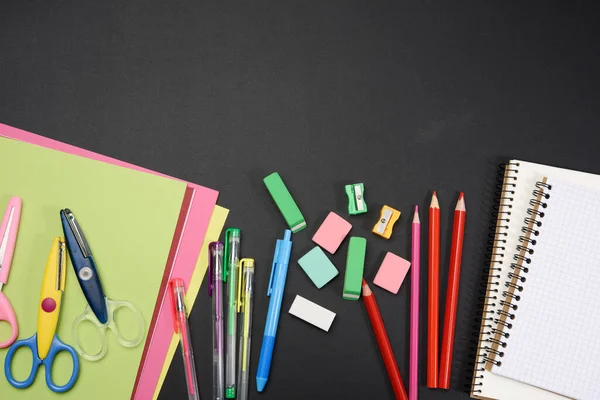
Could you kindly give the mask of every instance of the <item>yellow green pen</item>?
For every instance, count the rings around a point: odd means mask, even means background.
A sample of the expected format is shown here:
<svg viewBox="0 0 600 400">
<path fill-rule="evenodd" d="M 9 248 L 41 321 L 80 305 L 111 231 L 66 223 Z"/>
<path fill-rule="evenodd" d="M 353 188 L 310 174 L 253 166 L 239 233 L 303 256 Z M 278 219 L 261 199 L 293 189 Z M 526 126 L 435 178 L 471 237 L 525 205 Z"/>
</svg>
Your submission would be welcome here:
<svg viewBox="0 0 600 400">
<path fill-rule="evenodd" d="M 254 267 L 254 259 L 248 258 L 240 259 L 240 264 L 238 270 L 238 285 L 237 308 L 238 313 L 241 313 L 241 324 L 239 345 L 238 380 L 238 400 L 247 400 L 248 396 L 251 339 L 252 319 L 253 291 Z"/>
</svg>

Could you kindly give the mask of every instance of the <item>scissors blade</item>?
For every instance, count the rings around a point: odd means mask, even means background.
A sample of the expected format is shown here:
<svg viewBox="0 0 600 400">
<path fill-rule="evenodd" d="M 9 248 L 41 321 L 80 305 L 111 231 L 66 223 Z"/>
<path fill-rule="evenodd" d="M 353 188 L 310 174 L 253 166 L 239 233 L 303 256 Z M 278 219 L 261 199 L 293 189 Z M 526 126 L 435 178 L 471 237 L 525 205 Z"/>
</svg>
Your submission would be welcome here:
<svg viewBox="0 0 600 400">
<path fill-rule="evenodd" d="M 11 210 L 7 227 L 2 238 L 2 241 L 0 245 L 0 271 L 1 273 L 4 262 L 4 259 L 6 252 L 8 241 L 9 233 L 11 228 L 13 216 L 14 214 L 14 206 Z M 1 292 L 3 286 L 3 282 L 0 281 L 0 290 Z"/>
<path fill-rule="evenodd" d="M 57 291 L 61 291 L 64 292 L 64 281 L 65 283 L 64 276 L 65 272 L 64 265 L 66 259 L 65 250 L 65 243 L 62 237 L 59 241 L 58 265 L 56 277 L 55 287 Z"/>
<path fill-rule="evenodd" d="M 78 244 L 81 252 L 84 258 L 91 256 L 91 251 L 87 241 L 75 217 L 69 208 L 63 209 L 63 211 L 67 219 L 70 229 Z"/>
<path fill-rule="evenodd" d="M 0 246 L 0 271 L 2 268 L 2 266 L 4 262 L 4 258 L 6 253 L 8 242 L 9 235 L 12 227 L 12 223 L 15 209 L 11 207 L 9 218 L 6 229 L 4 232 Z"/>
<path fill-rule="evenodd" d="M 63 292 L 56 289 L 56 276 L 60 276 L 61 260 L 60 262 L 61 250 L 65 240 L 61 237 L 55 237 L 52 242 L 52 245 L 49 253 L 43 278 L 38 311 L 37 326 L 37 349 L 39 358 L 43 360 L 47 357 L 52 346 L 58 324 Z M 62 271 L 63 276 L 65 270 L 63 266 Z M 66 253 L 62 252 L 63 256 Z"/>
<path fill-rule="evenodd" d="M 2 286 L 7 282 L 9 272 L 16 238 L 19 221 L 21 206 L 21 199 L 17 197 L 13 197 L 10 201 L 5 213 L 2 223 L 2 236 L 0 244 L 0 291 L 2 290 Z"/>
</svg>

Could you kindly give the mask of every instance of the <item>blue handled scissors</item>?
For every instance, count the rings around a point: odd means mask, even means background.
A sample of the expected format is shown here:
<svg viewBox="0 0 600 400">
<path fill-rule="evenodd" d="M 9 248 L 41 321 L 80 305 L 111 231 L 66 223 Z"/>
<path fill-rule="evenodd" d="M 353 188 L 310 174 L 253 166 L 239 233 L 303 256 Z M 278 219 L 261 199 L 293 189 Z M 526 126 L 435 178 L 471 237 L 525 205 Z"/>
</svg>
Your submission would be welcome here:
<svg viewBox="0 0 600 400">
<path fill-rule="evenodd" d="M 73 213 L 68 209 L 62 209 L 60 214 L 68 251 L 79 283 L 88 304 L 82 314 L 74 320 L 73 329 L 74 347 L 81 356 L 90 361 L 97 361 L 103 358 L 107 351 L 106 334 L 107 329 L 111 330 L 121 345 L 125 347 L 135 347 L 140 344 L 145 335 L 144 328 L 145 324 L 141 313 L 130 303 L 126 301 L 114 301 L 105 296 L 103 289 L 89 245 Z M 84 321 L 88 321 L 94 324 L 100 334 L 101 342 L 101 349 L 95 354 L 86 353 L 82 347 L 78 335 L 78 325 Z M 114 317 L 115 312 L 122 307 L 129 309 L 135 316 L 138 326 L 138 335 L 134 339 L 129 340 L 122 336 Z"/>
<path fill-rule="evenodd" d="M 79 368 L 79 359 L 74 348 L 61 342 L 56 334 L 60 311 L 62 296 L 65 287 L 66 271 L 65 273 L 66 259 L 65 239 L 61 237 L 55 237 L 53 242 L 46 266 L 40 297 L 38 312 L 37 332 L 30 338 L 15 342 L 8 350 L 5 361 L 4 368 L 7 379 L 12 386 L 21 389 L 26 388 L 32 385 L 41 364 L 45 365 L 46 384 L 53 391 L 59 393 L 65 392 L 72 388 L 78 378 Z M 62 351 L 66 351 L 71 355 L 73 362 L 73 369 L 69 381 L 63 387 L 53 383 L 51 370 L 53 362 L 57 354 Z M 33 358 L 32 368 L 29 377 L 23 381 L 18 381 L 12 376 L 11 366 L 15 351 L 21 347 L 27 347 L 31 350 Z"/>
</svg>

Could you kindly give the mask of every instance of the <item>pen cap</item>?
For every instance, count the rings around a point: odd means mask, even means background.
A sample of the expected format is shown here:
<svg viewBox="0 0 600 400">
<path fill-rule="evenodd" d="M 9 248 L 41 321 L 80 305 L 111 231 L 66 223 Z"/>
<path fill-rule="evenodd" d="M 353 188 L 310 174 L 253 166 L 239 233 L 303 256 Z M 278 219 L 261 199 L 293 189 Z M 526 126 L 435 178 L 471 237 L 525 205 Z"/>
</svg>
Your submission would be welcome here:
<svg viewBox="0 0 600 400">
<path fill-rule="evenodd" d="M 244 258 L 240 260 L 240 265 L 238 269 L 237 294 L 237 313 L 241 312 L 245 298 L 245 294 L 249 283 L 246 279 L 248 271 L 253 271 L 255 261 L 251 258 Z"/>
<path fill-rule="evenodd" d="M 179 333 L 180 329 L 178 320 L 178 316 L 180 312 L 186 313 L 185 300 L 185 294 L 184 281 L 179 278 L 173 278 L 169 283 L 171 293 L 172 297 L 173 310 L 174 324 L 174 332 Z"/>
<path fill-rule="evenodd" d="M 219 271 L 217 271 L 217 263 L 219 262 L 218 258 L 222 256 L 223 246 L 222 242 L 211 242 L 209 245 L 208 275 L 208 293 L 211 297 L 214 287 L 215 283 L 216 275 Z"/>
<path fill-rule="evenodd" d="M 226 282 L 229 275 L 233 267 L 230 263 L 231 263 L 231 254 L 234 242 L 238 242 L 236 247 L 239 253 L 239 247 L 240 235 L 241 233 L 239 228 L 228 228 L 225 232 L 224 249 L 224 253 L 223 257 L 224 261 L 223 277 L 223 281 Z"/>
</svg>

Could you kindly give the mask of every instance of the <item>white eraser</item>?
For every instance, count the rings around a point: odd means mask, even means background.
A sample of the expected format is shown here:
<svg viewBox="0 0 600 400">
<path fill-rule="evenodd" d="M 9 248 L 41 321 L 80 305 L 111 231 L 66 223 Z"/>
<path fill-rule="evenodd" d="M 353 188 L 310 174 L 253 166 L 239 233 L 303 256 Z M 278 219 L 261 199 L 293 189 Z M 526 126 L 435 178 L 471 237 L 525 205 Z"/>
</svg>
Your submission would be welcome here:
<svg viewBox="0 0 600 400">
<path fill-rule="evenodd" d="M 295 299 L 289 311 L 289 313 L 327 332 L 331 326 L 336 315 L 335 313 L 311 301 L 306 299 L 299 295 L 296 295 Z"/>
</svg>

